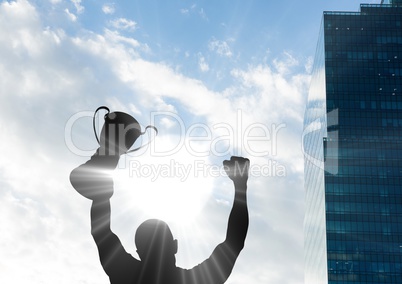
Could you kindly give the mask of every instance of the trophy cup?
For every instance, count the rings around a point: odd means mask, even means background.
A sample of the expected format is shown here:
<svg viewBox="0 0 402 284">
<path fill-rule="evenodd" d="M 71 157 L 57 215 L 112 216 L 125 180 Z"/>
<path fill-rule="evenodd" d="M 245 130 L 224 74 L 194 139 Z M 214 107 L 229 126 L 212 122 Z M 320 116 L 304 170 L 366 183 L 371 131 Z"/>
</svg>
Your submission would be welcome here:
<svg viewBox="0 0 402 284">
<path fill-rule="evenodd" d="M 136 119 L 128 114 L 123 112 L 112 112 L 105 106 L 101 106 L 95 111 L 93 119 L 93 127 L 96 138 L 100 146 L 99 151 L 99 155 L 121 155 L 136 151 L 148 145 L 151 141 L 146 144 L 134 149 L 130 149 L 137 139 L 140 136 L 146 133 L 147 129 L 151 128 L 158 134 L 157 128 L 148 124 L 143 132 L 141 131 L 141 127 Z M 99 138 L 96 131 L 95 122 L 97 112 L 102 109 L 106 110 L 107 112 L 104 116 L 105 121 Z"/>
<path fill-rule="evenodd" d="M 137 139 L 142 135 L 150 128 L 154 130 L 158 134 L 157 130 L 154 126 L 148 125 L 142 133 L 141 127 L 137 120 L 128 114 L 121 112 L 112 112 L 105 106 L 101 106 L 95 112 L 93 118 L 93 127 L 96 139 L 100 146 L 89 161 L 73 170 L 70 175 L 70 182 L 79 194 L 91 200 L 100 199 L 106 200 L 111 197 L 113 193 L 113 179 L 110 173 L 117 165 L 121 155 L 136 151 L 150 143 L 150 142 L 134 149 L 130 149 Z M 95 123 L 97 112 L 102 109 L 108 111 L 104 116 L 104 123 L 99 138 L 96 130 Z"/>
</svg>

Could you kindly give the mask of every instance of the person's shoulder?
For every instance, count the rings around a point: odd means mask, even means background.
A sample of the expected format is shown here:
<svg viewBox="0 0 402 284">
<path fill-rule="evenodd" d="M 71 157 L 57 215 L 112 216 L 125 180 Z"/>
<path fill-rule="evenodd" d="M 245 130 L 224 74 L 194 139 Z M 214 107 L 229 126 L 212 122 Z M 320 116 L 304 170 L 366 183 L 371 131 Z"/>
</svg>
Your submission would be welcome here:
<svg viewBox="0 0 402 284">
<path fill-rule="evenodd" d="M 177 273 L 185 273 L 191 270 L 192 269 L 181 268 L 183 267 L 177 267 L 177 265 L 175 269 Z"/>
<path fill-rule="evenodd" d="M 180 277 L 181 279 L 185 279 L 189 277 L 193 272 L 193 268 L 189 269 L 180 267 L 176 267 L 176 273 L 181 276 Z"/>
<path fill-rule="evenodd" d="M 177 267 L 177 272 L 180 276 L 180 279 L 184 280 L 183 284 L 184 283 L 194 283 L 194 280 L 198 279 L 198 280 L 202 278 L 202 274 L 207 273 L 207 271 L 203 271 L 202 267 L 204 267 L 200 264 L 199 264 L 189 269 L 187 268 L 185 268 Z"/>
<path fill-rule="evenodd" d="M 134 281 L 139 275 L 141 268 L 141 262 L 135 258 L 130 254 L 125 252 L 120 254 L 108 265 L 104 265 L 104 269 L 108 276 L 110 277 L 111 283 L 126 283 L 127 279 L 129 279 L 131 283 L 138 283 Z"/>
<path fill-rule="evenodd" d="M 132 256 L 131 254 L 126 252 L 125 255 L 126 261 L 130 263 L 132 265 L 141 265 L 141 261 Z"/>
</svg>

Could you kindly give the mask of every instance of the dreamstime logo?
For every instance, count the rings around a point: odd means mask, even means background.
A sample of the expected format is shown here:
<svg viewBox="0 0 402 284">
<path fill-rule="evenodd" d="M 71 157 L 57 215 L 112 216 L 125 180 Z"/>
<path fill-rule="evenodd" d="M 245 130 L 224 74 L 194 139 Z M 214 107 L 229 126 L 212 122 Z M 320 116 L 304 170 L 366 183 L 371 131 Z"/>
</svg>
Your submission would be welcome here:
<svg viewBox="0 0 402 284">
<path fill-rule="evenodd" d="M 269 155 L 273 156 L 277 156 L 278 138 L 279 131 L 287 127 L 285 123 L 277 124 L 273 124 L 269 127 L 262 123 L 253 123 L 244 127 L 241 110 L 237 110 L 235 126 L 228 123 L 218 123 L 211 126 L 201 123 L 195 123 L 189 126 L 186 125 L 181 117 L 174 113 L 170 112 L 152 112 L 150 115 L 150 124 L 157 126 L 163 121 L 167 121 L 173 125 L 174 133 L 164 133 L 175 139 L 173 145 L 157 145 L 157 142 L 146 145 L 134 154 L 128 153 L 128 155 L 140 155 L 146 151 L 150 151 L 151 156 L 162 157 L 170 156 L 177 153 L 184 148 L 191 155 L 195 157 L 203 157 L 212 156 L 221 157 L 230 155 L 235 152 L 243 156 L 243 150 L 248 156 L 261 157 Z M 84 119 L 92 118 L 94 114 L 89 111 L 83 111 L 77 113 L 70 117 L 65 126 L 65 142 L 69 150 L 73 153 L 80 156 L 91 156 L 96 149 L 84 149 L 76 144 L 72 139 L 74 126 L 79 120 Z M 111 129 L 119 134 L 119 141 L 124 141 L 127 132 L 122 125 L 111 125 L 119 130 Z M 98 118 L 96 129 L 100 130 L 103 126 L 103 121 Z M 142 136 L 139 140 L 143 140 Z"/>
<path fill-rule="evenodd" d="M 338 109 L 336 109 L 326 114 L 326 117 L 321 117 L 314 120 L 305 127 L 302 134 L 302 149 L 305 159 L 315 166 L 326 171 L 327 172 L 334 175 L 338 174 L 339 168 L 339 132 L 337 128 L 339 121 L 339 113 Z M 318 151 L 322 146 L 322 152 Z M 317 143 L 322 143 L 321 145 Z"/>
</svg>

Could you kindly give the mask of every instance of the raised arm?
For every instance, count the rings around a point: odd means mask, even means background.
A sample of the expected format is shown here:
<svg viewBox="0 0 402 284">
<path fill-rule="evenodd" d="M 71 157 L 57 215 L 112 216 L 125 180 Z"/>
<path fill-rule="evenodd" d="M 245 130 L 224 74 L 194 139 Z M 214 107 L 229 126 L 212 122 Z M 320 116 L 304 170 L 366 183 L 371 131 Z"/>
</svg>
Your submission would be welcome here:
<svg viewBox="0 0 402 284">
<path fill-rule="evenodd" d="M 225 282 L 231 273 L 237 258 L 243 248 L 248 229 L 249 221 L 247 205 L 247 185 L 249 165 L 249 160 L 241 157 L 231 157 L 230 161 L 224 161 L 225 171 L 234 184 L 235 193 L 233 206 L 229 217 L 226 237 L 225 241 L 217 246 L 209 258 L 199 265 L 188 271 L 192 274 L 191 278 L 196 279 L 194 283 L 202 284 L 206 283 L 211 284 L 220 284 Z"/>
<path fill-rule="evenodd" d="M 101 263 L 105 271 L 111 279 L 115 279 L 124 274 L 122 270 L 127 266 L 127 262 L 134 260 L 131 255 L 127 254 L 117 236 L 111 231 L 111 212 L 110 199 L 113 194 L 113 179 L 111 174 L 118 164 L 119 156 L 111 156 L 99 155 L 98 151 L 88 162 L 78 167 L 71 172 L 70 179 L 72 186 L 82 195 L 93 200 L 90 213 L 91 221 L 91 233 L 98 248 Z"/>
<path fill-rule="evenodd" d="M 113 282 L 111 283 L 122 283 L 123 279 L 127 276 L 127 270 L 135 268 L 134 266 L 136 261 L 131 255 L 126 252 L 119 239 L 112 231 L 110 228 L 111 211 L 110 202 L 107 198 L 107 200 L 94 200 L 91 209 L 91 232 L 98 248 L 101 263 L 105 271 Z"/>
<path fill-rule="evenodd" d="M 246 236 L 248 230 L 249 220 L 247 204 L 247 185 L 249 165 L 249 160 L 241 157 L 232 157 L 230 161 L 225 161 L 224 163 L 225 169 L 230 179 L 233 181 L 234 185 L 235 193 L 233 207 L 229 217 L 226 238 L 225 242 L 231 250 L 237 256 L 243 248 Z"/>
</svg>

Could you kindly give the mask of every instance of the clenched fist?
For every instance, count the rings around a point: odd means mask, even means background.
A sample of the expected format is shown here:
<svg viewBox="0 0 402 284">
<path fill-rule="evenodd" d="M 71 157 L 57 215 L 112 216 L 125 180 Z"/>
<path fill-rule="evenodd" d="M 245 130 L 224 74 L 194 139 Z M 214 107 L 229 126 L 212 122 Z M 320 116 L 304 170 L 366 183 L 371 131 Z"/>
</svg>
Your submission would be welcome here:
<svg viewBox="0 0 402 284">
<path fill-rule="evenodd" d="M 223 163 L 225 171 L 230 179 L 234 181 L 235 183 L 240 182 L 247 182 L 248 178 L 249 168 L 250 163 L 249 159 L 241 157 L 232 156 L 230 160 L 227 160 L 223 161 Z"/>
</svg>

